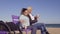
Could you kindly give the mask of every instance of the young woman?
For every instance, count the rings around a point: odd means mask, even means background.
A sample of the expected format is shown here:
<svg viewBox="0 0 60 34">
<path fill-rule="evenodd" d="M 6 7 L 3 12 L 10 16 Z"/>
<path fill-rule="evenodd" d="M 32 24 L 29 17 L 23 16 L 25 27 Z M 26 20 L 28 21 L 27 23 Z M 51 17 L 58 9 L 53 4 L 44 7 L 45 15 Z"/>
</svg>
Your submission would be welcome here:
<svg viewBox="0 0 60 34">
<path fill-rule="evenodd" d="M 32 30 L 31 34 L 36 34 L 36 28 L 32 26 L 30 26 L 29 18 L 27 17 L 29 13 L 27 9 L 25 8 L 23 8 L 21 12 L 21 15 L 19 19 L 23 28 L 28 29 L 26 28 L 31 29 L 32 29 L 31 32 Z"/>
</svg>

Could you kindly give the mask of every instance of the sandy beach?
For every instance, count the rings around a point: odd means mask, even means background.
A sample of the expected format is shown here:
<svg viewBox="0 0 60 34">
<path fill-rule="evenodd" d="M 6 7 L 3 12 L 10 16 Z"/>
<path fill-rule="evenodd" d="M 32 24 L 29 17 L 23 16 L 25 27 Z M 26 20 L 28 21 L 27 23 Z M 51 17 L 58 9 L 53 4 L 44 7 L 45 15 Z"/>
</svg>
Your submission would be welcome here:
<svg viewBox="0 0 60 34">
<path fill-rule="evenodd" d="M 48 27 L 47 30 L 48 30 L 50 34 L 60 34 L 60 28 L 56 28 Z M 40 30 L 36 30 L 38 31 L 36 32 L 37 34 L 41 34 Z M 29 31 L 28 34 L 31 34 L 31 31 Z M 25 34 L 25 31 L 22 32 Z"/>
<path fill-rule="evenodd" d="M 50 34 L 60 34 L 60 28 L 50 28 L 52 27 L 46 29 L 48 30 Z"/>
</svg>

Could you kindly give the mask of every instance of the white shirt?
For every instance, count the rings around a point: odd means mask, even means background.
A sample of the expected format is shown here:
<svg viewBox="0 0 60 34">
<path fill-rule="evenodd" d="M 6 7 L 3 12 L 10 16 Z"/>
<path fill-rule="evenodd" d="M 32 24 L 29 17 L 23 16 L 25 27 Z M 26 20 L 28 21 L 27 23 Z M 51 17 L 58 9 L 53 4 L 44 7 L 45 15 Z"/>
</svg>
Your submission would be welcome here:
<svg viewBox="0 0 60 34">
<path fill-rule="evenodd" d="M 31 15 L 33 14 L 29 14 L 32 20 L 34 20 L 34 16 Z"/>
<path fill-rule="evenodd" d="M 21 15 L 19 19 L 20 20 L 24 20 L 26 22 L 22 23 L 21 23 L 23 27 L 26 26 L 30 26 L 29 19 L 27 16 L 23 15 Z"/>
</svg>

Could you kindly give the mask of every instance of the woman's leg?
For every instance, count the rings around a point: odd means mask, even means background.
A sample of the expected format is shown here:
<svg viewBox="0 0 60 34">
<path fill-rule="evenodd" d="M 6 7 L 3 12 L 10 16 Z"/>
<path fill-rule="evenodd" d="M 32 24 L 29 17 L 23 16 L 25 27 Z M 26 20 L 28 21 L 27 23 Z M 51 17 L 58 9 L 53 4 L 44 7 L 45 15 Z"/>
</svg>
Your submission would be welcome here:
<svg viewBox="0 0 60 34">
<path fill-rule="evenodd" d="M 34 26 L 38 29 L 42 30 L 41 31 L 41 34 L 46 34 L 44 33 L 49 34 L 45 26 L 45 24 L 41 23 L 37 23 L 32 26 Z"/>
<path fill-rule="evenodd" d="M 33 26 L 30 26 L 27 28 L 31 30 L 31 34 L 36 34 L 36 32 L 37 28 Z"/>
</svg>

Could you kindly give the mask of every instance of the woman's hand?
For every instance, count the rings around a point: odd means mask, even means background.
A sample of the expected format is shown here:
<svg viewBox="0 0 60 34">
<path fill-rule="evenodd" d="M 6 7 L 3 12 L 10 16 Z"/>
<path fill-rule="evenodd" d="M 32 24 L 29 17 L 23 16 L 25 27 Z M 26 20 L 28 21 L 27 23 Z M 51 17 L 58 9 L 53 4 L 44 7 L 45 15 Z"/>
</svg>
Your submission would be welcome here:
<svg viewBox="0 0 60 34">
<path fill-rule="evenodd" d="M 27 26 L 24 25 L 24 27 L 23 25 L 24 29 L 27 29 Z"/>
<path fill-rule="evenodd" d="M 25 26 L 25 29 L 27 29 L 27 26 Z"/>
<path fill-rule="evenodd" d="M 40 15 L 38 14 L 35 16 L 38 20 L 40 17 Z"/>
</svg>

